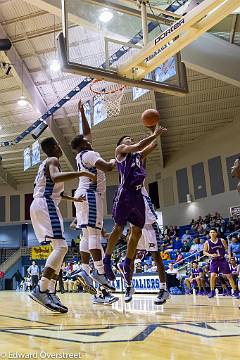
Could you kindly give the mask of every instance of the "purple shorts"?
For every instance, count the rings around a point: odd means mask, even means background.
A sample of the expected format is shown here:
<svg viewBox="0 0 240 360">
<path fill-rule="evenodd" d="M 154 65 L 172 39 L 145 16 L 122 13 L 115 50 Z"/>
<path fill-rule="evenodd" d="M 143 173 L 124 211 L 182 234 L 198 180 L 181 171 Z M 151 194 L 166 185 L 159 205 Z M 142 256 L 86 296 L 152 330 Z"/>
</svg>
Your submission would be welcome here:
<svg viewBox="0 0 240 360">
<path fill-rule="evenodd" d="M 136 191 L 131 191 L 124 189 L 119 189 L 115 197 L 113 205 L 113 209 L 112 213 L 115 223 L 120 226 L 125 226 L 128 222 L 142 229 L 145 224 L 145 205 L 143 196 L 141 192 L 141 189 Z"/>
<path fill-rule="evenodd" d="M 231 274 L 231 271 L 228 262 L 227 263 L 226 259 L 212 259 L 210 263 L 210 272 L 213 273 Z"/>
</svg>

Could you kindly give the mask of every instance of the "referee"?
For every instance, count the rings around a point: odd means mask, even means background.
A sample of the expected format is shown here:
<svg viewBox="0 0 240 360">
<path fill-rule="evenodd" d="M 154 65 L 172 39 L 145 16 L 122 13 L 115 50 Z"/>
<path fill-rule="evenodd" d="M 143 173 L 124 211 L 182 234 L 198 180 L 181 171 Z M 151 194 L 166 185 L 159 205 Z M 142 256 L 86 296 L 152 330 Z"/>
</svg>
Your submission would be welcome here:
<svg viewBox="0 0 240 360">
<path fill-rule="evenodd" d="M 35 261 L 33 261 L 31 266 L 27 269 L 28 274 L 31 276 L 32 289 L 34 289 L 37 284 L 38 284 L 39 276 L 39 268 L 35 263 Z"/>
</svg>

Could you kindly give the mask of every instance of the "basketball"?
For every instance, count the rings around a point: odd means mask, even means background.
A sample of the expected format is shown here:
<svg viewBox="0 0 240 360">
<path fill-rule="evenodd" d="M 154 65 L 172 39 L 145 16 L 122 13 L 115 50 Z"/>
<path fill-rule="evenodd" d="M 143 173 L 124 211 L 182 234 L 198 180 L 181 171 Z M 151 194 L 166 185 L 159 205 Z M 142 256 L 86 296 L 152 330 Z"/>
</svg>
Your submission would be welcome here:
<svg viewBox="0 0 240 360">
<path fill-rule="evenodd" d="M 159 124 L 160 119 L 160 115 L 158 111 L 154 109 L 147 109 L 142 113 L 141 120 L 144 126 L 147 127 L 152 127 L 157 125 L 158 122 Z"/>
</svg>

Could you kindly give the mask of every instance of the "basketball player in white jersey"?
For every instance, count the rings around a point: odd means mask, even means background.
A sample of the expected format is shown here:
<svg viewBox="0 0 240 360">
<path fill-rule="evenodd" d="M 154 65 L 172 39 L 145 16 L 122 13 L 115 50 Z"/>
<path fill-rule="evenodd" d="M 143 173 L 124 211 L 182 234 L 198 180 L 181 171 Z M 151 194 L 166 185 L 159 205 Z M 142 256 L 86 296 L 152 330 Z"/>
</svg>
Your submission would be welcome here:
<svg viewBox="0 0 240 360">
<path fill-rule="evenodd" d="M 85 287 L 90 293 L 94 294 L 94 288 L 92 284 L 92 279 L 97 282 L 105 288 L 111 290 L 116 290 L 111 283 L 105 276 L 103 261 L 103 253 L 101 243 L 101 232 L 103 225 L 103 202 L 105 197 L 106 187 L 106 181 L 105 172 L 111 171 L 115 166 L 115 160 L 113 159 L 108 162 L 102 159 L 99 153 L 95 152 L 92 147 L 92 137 L 90 128 L 84 112 L 83 106 L 80 100 L 79 105 L 79 109 L 82 119 L 83 135 L 79 135 L 74 138 L 71 143 L 72 148 L 77 154 L 76 158 L 78 170 L 90 172 L 97 177 L 96 183 L 93 184 L 88 177 L 80 177 L 79 184 L 75 194 L 76 197 L 81 197 L 83 201 L 79 203 L 75 203 L 77 222 L 77 227 L 82 229 L 82 236 L 80 244 L 80 249 L 83 271 L 82 276 L 86 286 Z M 94 269 L 90 277 L 89 252 L 94 260 Z"/>
<path fill-rule="evenodd" d="M 145 250 L 151 253 L 152 257 L 155 262 L 157 266 L 157 271 L 159 275 L 160 284 L 160 288 L 159 293 L 157 297 L 154 301 L 155 305 L 161 305 L 165 303 L 170 296 L 169 292 L 167 291 L 166 284 L 166 277 L 164 265 L 159 251 L 160 233 L 159 227 L 157 222 L 157 218 L 158 218 L 151 200 L 145 187 L 142 187 L 142 193 L 144 198 L 146 215 L 145 216 L 146 220 L 145 225 L 142 231 L 142 235 L 137 246 L 137 250 Z"/>
<path fill-rule="evenodd" d="M 35 180 L 34 187 L 33 201 L 30 208 L 30 212 L 32 223 L 36 237 L 41 244 L 51 243 L 53 250 L 48 258 L 39 283 L 30 294 L 31 298 L 50 310 L 63 313 L 69 310 L 64 306 L 56 295 L 55 290 L 56 283 L 63 260 L 67 252 L 68 248 L 67 244 L 64 238 L 64 234 L 63 219 L 58 206 L 62 198 L 74 201 L 79 201 L 79 199 L 70 197 L 63 195 L 64 187 L 64 181 L 72 180 L 81 176 L 88 176 L 89 182 L 95 181 L 96 177 L 88 171 L 80 172 L 61 172 L 60 168 L 59 159 L 62 155 L 62 151 L 54 138 L 50 137 L 42 141 L 41 145 L 43 152 L 47 155 L 47 159 L 40 165 L 37 176 Z"/>
</svg>

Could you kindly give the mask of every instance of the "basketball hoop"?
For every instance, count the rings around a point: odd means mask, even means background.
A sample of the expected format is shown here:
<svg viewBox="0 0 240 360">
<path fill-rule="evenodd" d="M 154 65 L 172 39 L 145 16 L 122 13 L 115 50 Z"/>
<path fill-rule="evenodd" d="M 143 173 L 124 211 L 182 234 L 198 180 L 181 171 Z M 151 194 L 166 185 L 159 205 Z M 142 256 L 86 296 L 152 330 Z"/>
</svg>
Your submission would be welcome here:
<svg viewBox="0 0 240 360">
<path fill-rule="evenodd" d="M 97 99 L 102 100 L 107 112 L 108 117 L 117 116 L 120 112 L 120 106 L 123 95 L 124 90 L 126 86 L 121 84 L 114 83 L 105 81 L 106 80 L 99 80 L 95 79 L 90 85 L 90 89 Z"/>
</svg>

